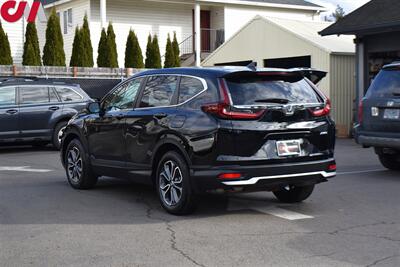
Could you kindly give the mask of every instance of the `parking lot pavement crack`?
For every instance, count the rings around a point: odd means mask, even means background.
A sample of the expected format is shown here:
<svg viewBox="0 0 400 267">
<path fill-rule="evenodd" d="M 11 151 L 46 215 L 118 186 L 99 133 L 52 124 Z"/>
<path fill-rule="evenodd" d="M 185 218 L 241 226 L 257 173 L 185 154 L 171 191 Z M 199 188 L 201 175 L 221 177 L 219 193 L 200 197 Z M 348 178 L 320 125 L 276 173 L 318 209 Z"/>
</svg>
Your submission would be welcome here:
<svg viewBox="0 0 400 267">
<path fill-rule="evenodd" d="M 155 220 L 164 223 L 166 227 L 166 229 L 170 234 L 170 238 L 169 240 L 171 249 L 179 254 L 192 263 L 197 266 L 203 267 L 207 267 L 206 266 L 200 263 L 195 260 L 182 250 L 178 248 L 177 243 L 176 232 L 173 228 L 171 222 L 164 218 L 159 217 L 155 217 L 153 213 L 153 207 L 143 198 L 141 198 L 137 201 L 141 203 L 146 206 L 146 217 L 151 220 Z"/>
<path fill-rule="evenodd" d="M 397 254 L 390 256 L 379 259 L 368 265 L 365 266 L 367 267 L 378 266 L 380 264 L 391 259 L 395 258 L 400 256 L 400 254 Z"/>
<path fill-rule="evenodd" d="M 369 227 L 371 226 L 388 225 L 395 225 L 400 223 L 394 222 L 389 223 L 387 222 L 379 222 L 375 223 L 367 224 L 356 225 L 344 228 L 341 228 L 334 231 L 328 233 L 334 235 L 339 233 L 341 232 L 345 232 L 356 229 L 361 228 Z"/>
<path fill-rule="evenodd" d="M 205 265 L 199 263 L 182 250 L 177 247 L 176 233 L 172 226 L 169 222 L 166 222 L 166 228 L 170 233 L 171 234 L 170 237 L 171 249 L 172 249 L 180 254 L 185 258 L 197 266 L 205 267 Z"/>
</svg>

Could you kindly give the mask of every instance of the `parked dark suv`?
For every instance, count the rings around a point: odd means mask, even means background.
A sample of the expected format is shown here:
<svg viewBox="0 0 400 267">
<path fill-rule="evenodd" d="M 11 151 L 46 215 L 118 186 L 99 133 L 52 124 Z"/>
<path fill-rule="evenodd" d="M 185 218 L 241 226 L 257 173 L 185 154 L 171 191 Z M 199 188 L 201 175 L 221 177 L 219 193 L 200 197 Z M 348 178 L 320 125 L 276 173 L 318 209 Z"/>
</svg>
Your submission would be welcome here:
<svg viewBox="0 0 400 267">
<path fill-rule="evenodd" d="M 51 142 L 56 148 L 60 148 L 61 134 L 67 123 L 73 116 L 86 107 L 88 102 L 92 101 L 88 95 L 76 85 L 72 85 L 61 83 L 52 83 L 43 81 L 24 79 L 10 79 L 0 82 L 0 144 L 4 144 L 24 142 L 31 143 L 38 145 L 44 145 Z"/>
<path fill-rule="evenodd" d="M 303 71 L 268 69 L 254 69 L 243 67 L 220 67 L 216 68 L 184 68 L 157 70 L 143 72 L 120 84 L 99 102 L 88 105 L 87 111 L 74 117 L 66 128 L 63 140 L 61 156 L 70 185 L 77 189 L 88 189 L 95 185 L 99 176 L 130 178 L 155 185 L 162 205 L 169 213 L 184 214 L 193 210 L 198 193 L 209 191 L 272 191 L 282 202 L 299 202 L 309 197 L 316 184 L 336 175 L 336 166 L 334 158 L 335 126 L 329 116 L 330 106 L 329 100 L 320 92 L 312 82 L 303 77 Z"/>
<path fill-rule="evenodd" d="M 374 147 L 377 154 L 381 162 L 386 168 L 394 170 L 400 170 L 400 63 L 394 63 L 385 66 L 376 77 L 368 90 L 366 95 L 360 103 L 359 110 L 359 123 L 355 129 L 357 142 L 365 147 Z"/>
</svg>

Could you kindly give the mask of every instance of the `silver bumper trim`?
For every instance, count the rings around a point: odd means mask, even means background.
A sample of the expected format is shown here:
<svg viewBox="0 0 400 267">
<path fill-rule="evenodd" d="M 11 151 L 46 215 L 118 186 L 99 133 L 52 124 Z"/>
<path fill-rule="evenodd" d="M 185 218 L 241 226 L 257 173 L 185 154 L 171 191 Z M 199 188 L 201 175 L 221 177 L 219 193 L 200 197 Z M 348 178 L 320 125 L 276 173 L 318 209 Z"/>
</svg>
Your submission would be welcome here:
<svg viewBox="0 0 400 267">
<path fill-rule="evenodd" d="M 301 173 L 296 174 L 276 175 L 272 176 L 254 177 L 250 179 L 246 180 L 238 181 L 229 181 L 221 182 L 224 184 L 230 186 L 252 185 L 253 185 L 260 181 L 260 180 L 279 179 L 290 178 L 294 178 L 307 176 L 320 175 L 325 178 L 330 178 L 336 176 L 336 172 L 332 172 L 320 171 L 319 172 L 315 172 Z"/>
</svg>

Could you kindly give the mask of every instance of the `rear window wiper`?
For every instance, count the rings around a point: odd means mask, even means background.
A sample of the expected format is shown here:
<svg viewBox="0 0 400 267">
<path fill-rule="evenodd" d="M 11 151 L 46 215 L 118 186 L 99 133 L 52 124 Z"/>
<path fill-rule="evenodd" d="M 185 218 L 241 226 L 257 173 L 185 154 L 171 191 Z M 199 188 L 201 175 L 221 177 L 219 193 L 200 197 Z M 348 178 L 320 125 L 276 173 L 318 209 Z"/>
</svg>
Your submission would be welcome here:
<svg viewBox="0 0 400 267">
<path fill-rule="evenodd" d="M 258 103 L 271 103 L 284 104 L 288 104 L 289 102 L 289 100 L 288 99 L 278 98 L 268 98 L 266 99 L 258 99 L 253 102 Z"/>
<path fill-rule="evenodd" d="M 400 96 L 400 93 L 398 92 L 393 92 L 392 95 L 395 96 Z"/>
</svg>

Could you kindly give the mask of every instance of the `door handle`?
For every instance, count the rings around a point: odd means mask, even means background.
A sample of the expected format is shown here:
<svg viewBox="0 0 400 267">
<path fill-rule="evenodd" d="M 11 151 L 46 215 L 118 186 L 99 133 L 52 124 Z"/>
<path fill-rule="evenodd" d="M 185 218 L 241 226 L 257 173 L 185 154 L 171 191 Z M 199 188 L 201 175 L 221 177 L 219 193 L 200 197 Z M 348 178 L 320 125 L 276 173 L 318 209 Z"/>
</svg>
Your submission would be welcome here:
<svg viewBox="0 0 400 267">
<path fill-rule="evenodd" d="M 11 110 L 7 110 L 6 113 L 6 114 L 13 115 L 18 113 L 18 110 L 14 109 L 9 109 Z"/>
<path fill-rule="evenodd" d="M 54 111 L 61 109 L 60 108 L 56 106 L 53 106 L 49 108 L 49 110 Z"/>
<path fill-rule="evenodd" d="M 159 114 L 154 114 L 154 117 L 158 119 L 160 119 L 164 118 L 168 116 L 166 113 L 157 113 Z"/>
</svg>

